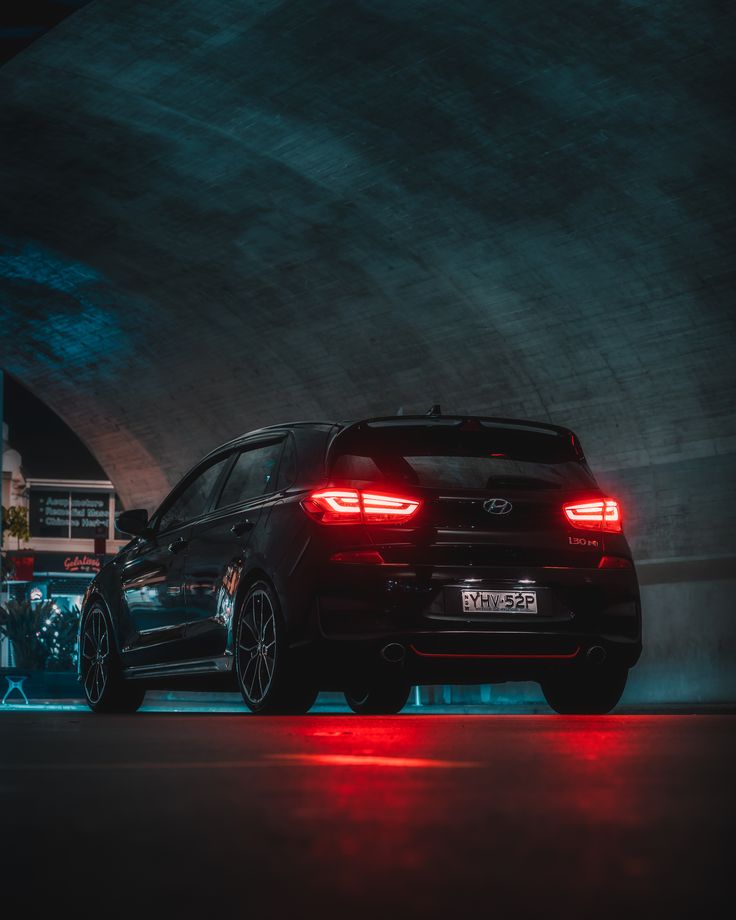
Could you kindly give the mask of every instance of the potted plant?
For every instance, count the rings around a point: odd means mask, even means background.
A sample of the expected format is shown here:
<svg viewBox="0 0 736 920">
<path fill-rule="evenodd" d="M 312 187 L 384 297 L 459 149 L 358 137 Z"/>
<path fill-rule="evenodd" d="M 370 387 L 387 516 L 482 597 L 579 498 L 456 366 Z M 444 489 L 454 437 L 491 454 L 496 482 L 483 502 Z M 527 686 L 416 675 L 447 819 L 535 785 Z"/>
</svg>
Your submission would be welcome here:
<svg viewBox="0 0 736 920">
<path fill-rule="evenodd" d="M 80 695 L 75 672 L 77 653 L 76 643 L 80 612 L 77 608 L 68 612 L 61 611 L 53 601 L 38 602 L 10 600 L 5 606 L 0 606 L 0 633 L 11 641 L 15 657 L 15 667 L 7 670 L 7 674 L 28 672 L 33 697 L 51 698 Z"/>
<path fill-rule="evenodd" d="M 54 606 L 52 602 L 36 603 L 25 601 L 10 600 L 4 607 L 0 607 L 0 631 L 12 644 L 18 671 L 44 669 L 49 653 L 48 645 L 42 639 L 42 628 L 53 614 Z"/>
</svg>

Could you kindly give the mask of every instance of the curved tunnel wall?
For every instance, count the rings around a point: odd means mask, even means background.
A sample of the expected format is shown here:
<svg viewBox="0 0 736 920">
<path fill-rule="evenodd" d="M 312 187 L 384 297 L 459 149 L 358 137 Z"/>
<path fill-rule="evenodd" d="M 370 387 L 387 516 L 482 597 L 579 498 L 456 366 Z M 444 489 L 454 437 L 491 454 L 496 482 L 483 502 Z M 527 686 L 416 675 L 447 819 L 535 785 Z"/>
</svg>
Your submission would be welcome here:
<svg viewBox="0 0 736 920">
<path fill-rule="evenodd" d="M 75 14 L 0 70 L 4 143 L 0 152 L 4 239 L 0 258 L 1 362 L 63 417 L 88 444 L 129 505 L 151 505 L 201 453 L 238 432 L 280 420 L 421 411 L 439 401 L 446 410 L 547 419 L 575 428 L 602 483 L 623 498 L 644 589 L 647 656 L 629 691 L 638 698 L 736 698 L 733 515 L 735 462 L 733 275 L 727 271 L 734 239 L 729 189 L 732 138 L 725 112 L 726 21 L 699 3 L 584 4 L 556 9 L 542 2 L 484 4 L 273 2 L 97 2 Z"/>
</svg>

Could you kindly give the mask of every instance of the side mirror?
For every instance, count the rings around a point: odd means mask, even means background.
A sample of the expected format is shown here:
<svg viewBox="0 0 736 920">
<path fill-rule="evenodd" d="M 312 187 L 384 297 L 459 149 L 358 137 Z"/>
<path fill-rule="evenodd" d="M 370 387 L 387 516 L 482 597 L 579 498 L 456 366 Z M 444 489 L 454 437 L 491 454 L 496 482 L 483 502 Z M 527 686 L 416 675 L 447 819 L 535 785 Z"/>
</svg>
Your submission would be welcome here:
<svg viewBox="0 0 736 920">
<path fill-rule="evenodd" d="M 148 530 L 148 512 L 144 509 L 134 509 L 120 513 L 116 521 L 116 526 L 118 530 L 127 535 L 137 536 L 145 534 Z"/>
</svg>

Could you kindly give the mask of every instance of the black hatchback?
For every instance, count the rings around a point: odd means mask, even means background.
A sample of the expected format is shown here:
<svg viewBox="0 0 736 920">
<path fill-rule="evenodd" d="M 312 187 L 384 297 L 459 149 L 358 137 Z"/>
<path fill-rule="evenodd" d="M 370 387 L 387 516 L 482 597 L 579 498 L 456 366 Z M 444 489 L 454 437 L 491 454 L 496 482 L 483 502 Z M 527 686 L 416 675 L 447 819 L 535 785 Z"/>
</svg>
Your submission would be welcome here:
<svg viewBox="0 0 736 920">
<path fill-rule="evenodd" d="M 579 441 L 569 429 L 537 422 L 435 414 L 368 419 L 352 423 L 292 423 L 253 431 L 211 452 L 183 478 L 150 518 L 144 509 L 121 513 L 116 526 L 133 538 L 97 576 L 85 595 L 79 640 L 79 674 L 88 704 L 96 712 L 135 711 L 149 688 L 239 689 L 248 708 L 259 713 L 308 712 L 320 690 L 340 690 L 357 713 L 396 713 L 405 705 L 412 685 L 538 680 L 551 707 L 561 713 L 604 713 L 615 707 L 641 651 L 641 617 L 638 585 L 618 500 L 600 490 L 586 462 Z"/>
</svg>

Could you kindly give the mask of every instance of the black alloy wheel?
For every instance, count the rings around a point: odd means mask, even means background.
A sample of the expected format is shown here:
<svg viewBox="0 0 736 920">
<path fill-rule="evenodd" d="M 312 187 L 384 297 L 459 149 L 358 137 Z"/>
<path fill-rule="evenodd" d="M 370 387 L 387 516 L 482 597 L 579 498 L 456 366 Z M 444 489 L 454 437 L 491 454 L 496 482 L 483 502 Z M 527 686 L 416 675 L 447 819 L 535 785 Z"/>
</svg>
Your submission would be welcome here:
<svg viewBox="0 0 736 920">
<path fill-rule="evenodd" d="M 120 664 L 112 636 L 112 630 L 106 613 L 101 606 L 95 605 L 86 613 L 81 630 L 79 646 L 80 672 L 87 706 L 95 713 L 131 713 L 136 711 L 143 701 L 146 691 L 144 686 L 122 678 Z"/>
<path fill-rule="evenodd" d="M 598 665 L 578 668 L 569 672 L 551 676 L 543 681 L 541 685 L 544 696 L 551 708 L 560 714 L 605 714 L 610 712 L 619 702 L 624 691 L 628 675 L 628 668 L 611 665 Z"/>
<path fill-rule="evenodd" d="M 310 710 L 319 692 L 298 664 L 289 649 L 286 629 L 277 595 L 273 588 L 265 582 L 257 582 L 250 589 L 244 601 L 237 623 L 235 641 L 235 668 L 239 689 L 246 705 L 252 712 L 260 714 L 304 714 Z"/>
<path fill-rule="evenodd" d="M 354 687 L 345 690 L 345 696 L 348 706 L 357 714 L 396 714 L 402 710 L 408 699 L 411 688 L 406 682 L 398 680 L 385 680 L 372 686 Z"/>
</svg>

